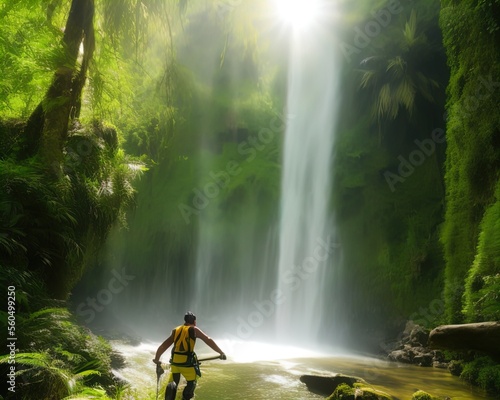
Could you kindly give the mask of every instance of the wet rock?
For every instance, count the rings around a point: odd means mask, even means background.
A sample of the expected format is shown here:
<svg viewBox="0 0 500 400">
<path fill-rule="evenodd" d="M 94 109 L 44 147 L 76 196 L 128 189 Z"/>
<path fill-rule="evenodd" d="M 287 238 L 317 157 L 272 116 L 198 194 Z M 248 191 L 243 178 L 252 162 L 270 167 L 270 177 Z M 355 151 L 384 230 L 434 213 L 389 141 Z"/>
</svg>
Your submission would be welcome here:
<svg viewBox="0 0 500 400">
<path fill-rule="evenodd" d="M 412 362 L 411 354 L 406 350 L 395 350 L 388 354 L 388 359 L 392 361 L 404 363 L 408 363 L 408 364 Z"/>
<path fill-rule="evenodd" d="M 391 351 L 387 354 L 387 358 L 391 361 L 417 365 L 425 367 L 430 367 L 437 363 L 444 363 L 444 356 L 442 352 L 436 350 L 430 349 L 427 345 L 429 334 L 429 330 L 415 324 L 411 321 L 407 322 L 404 332 L 401 334 L 401 338 L 399 344 L 395 346 L 396 350 Z M 441 365 L 445 369 L 448 365 Z"/>
<path fill-rule="evenodd" d="M 307 385 L 308 390 L 313 393 L 325 396 L 331 395 L 339 385 L 344 384 L 351 386 L 355 383 L 362 382 L 364 381 L 360 378 L 339 374 L 329 376 L 313 375 L 302 375 L 299 380 Z"/>
<path fill-rule="evenodd" d="M 409 341 L 411 345 L 418 346 L 427 346 L 427 344 L 429 336 L 429 330 L 423 328 L 423 327 L 417 325 L 415 326 L 414 326 L 410 333 L 409 337 Z"/>
<path fill-rule="evenodd" d="M 449 363 L 437 361 L 433 361 L 432 366 L 434 368 L 446 369 L 449 368 Z"/>
<path fill-rule="evenodd" d="M 460 376 L 463 370 L 463 363 L 459 361 L 453 360 L 449 363 L 448 368 L 448 369 L 452 375 L 456 376 Z"/>
<path fill-rule="evenodd" d="M 419 365 L 419 366 L 428 367 L 432 366 L 433 362 L 433 355 L 429 353 L 423 354 L 425 353 L 421 353 L 413 358 L 413 363 Z"/>
<path fill-rule="evenodd" d="M 443 362 L 445 361 L 445 357 L 444 353 L 438 350 L 433 350 L 432 352 L 434 355 L 434 360 L 437 362 Z"/>
</svg>

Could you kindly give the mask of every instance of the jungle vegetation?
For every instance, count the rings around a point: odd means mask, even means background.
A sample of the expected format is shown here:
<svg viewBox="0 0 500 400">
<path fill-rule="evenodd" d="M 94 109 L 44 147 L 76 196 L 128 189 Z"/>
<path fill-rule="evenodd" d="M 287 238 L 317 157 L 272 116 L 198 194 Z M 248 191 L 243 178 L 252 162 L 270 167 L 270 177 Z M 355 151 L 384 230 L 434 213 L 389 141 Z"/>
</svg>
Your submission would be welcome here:
<svg viewBox="0 0 500 400">
<path fill-rule="evenodd" d="M 0 258 L 2 287 L 16 286 L 16 315 L 19 333 L 19 392 L 27 399 L 34 393 L 46 393 L 45 398 L 120 398 L 125 390 L 110 374 L 111 366 L 122 362 L 106 342 L 79 324 L 69 310 L 74 290 L 84 293 L 108 268 L 102 246 L 111 240 L 123 256 L 138 266 L 144 250 L 159 262 L 167 259 L 193 265 L 191 248 L 196 239 L 199 210 L 193 203 L 192 189 L 205 166 L 204 160 L 215 155 L 217 170 L 224 170 L 231 160 L 243 165 L 250 155 L 254 161 L 229 181 L 204 217 L 220 222 L 222 215 L 239 224 L 213 225 L 214 240 L 230 237 L 239 226 L 255 225 L 259 233 L 278 218 L 282 124 L 278 124 L 271 142 L 262 150 L 242 154 L 238 145 L 254 136 L 276 116 L 282 115 L 286 94 L 286 63 L 283 49 L 258 31 L 268 23 L 257 19 L 266 2 L 189 2 L 185 0 L 71 0 L 18 1 L 0 0 Z M 351 328 L 371 338 L 376 331 L 390 338 L 408 318 L 429 328 L 440 324 L 500 320 L 500 62 L 500 1 L 379 0 L 368 5 L 345 1 L 338 4 L 344 19 L 338 28 L 341 46 L 331 49 L 343 55 L 341 116 L 338 125 L 331 207 L 343 246 L 346 280 L 357 288 L 343 304 L 352 321 Z M 500 391 L 499 366 L 479 356 L 464 368 L 464 379 L 491 391 Z M 376 20 L 377 11 L 397 5 L 389 23 L 362 46 L 355 46 L 356 29 Z M 155 266 L 154 262 L 133 273 L 144 280 Z M 193 45 L 218 49 L 216 59 L 210 52 L 190 52 Z M 231 252 L 234 242 L 221 240 L 220 257 Z M 7 331 L 7 313 L 1 311 L 3 332 Z M 0 358 L 2 374 L 7 366 L 7 356 Z M 256 234 L 252 242 L 266 240 Z M 193 276 L 188 269 L 182 279 Z"/>
</svg>

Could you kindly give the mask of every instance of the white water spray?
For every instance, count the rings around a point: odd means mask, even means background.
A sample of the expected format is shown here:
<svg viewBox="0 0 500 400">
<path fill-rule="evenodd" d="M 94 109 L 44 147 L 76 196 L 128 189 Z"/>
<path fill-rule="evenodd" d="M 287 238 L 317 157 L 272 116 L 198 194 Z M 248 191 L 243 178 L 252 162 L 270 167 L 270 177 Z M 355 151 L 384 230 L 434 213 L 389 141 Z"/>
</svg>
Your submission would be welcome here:
<svg viewBox="0 0 500 400">
<path fill-rule="evenodd" d="M 327 33 L 318 28 L 294 34 L 291 47 L 287 111 L 289 118 L 286 131 L 283 166 L 280 232 L 278 289 L 282 300 L 277 312 L 278 336 L 308 343 L 316 338 L 324 312 L 325 290 L 332 285 L 326 278 L 335 258 L 336 245 L 333 235 L 329 204 L 332 181 L 332 154 L 337 104 L 336 92 L 339 72 L 331 39 Z"/>
</svg>

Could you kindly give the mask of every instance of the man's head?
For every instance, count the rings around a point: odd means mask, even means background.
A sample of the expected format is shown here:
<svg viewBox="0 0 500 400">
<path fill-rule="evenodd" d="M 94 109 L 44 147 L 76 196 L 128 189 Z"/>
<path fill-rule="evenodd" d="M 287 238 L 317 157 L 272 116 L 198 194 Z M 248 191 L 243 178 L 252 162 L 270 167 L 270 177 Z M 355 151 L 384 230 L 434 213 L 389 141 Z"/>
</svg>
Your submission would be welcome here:
<svg viewBox="0 0 500 400">
<path fill-rule="evenodd" d="M 189 311 L 184 315 L 184 319 L 185 323 L 190 324 L 194 324 L 196 320 L 196 316 L 190 311 Z"/>
</svg>

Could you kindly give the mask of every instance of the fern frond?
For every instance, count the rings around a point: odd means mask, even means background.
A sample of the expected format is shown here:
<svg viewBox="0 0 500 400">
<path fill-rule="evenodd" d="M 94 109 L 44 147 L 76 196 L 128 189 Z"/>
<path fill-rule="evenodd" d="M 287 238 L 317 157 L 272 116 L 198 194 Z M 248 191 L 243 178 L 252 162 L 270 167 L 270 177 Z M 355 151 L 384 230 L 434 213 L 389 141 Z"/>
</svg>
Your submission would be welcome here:
<svg viewBox="0 0 500 400">
<path fill-rule="evenodd" d="M 415 103 L 415 95 L 416 91 L 414 87 L 413 83 L 410 78 L 406 78 L 401 81 L 396 90 L 395 96 L 399 104 L 403 105 L 409 113 L 411 115 L 414 109 Z"/>
<path fill-rule="evenodd" d="M 391 107 L 392 95 L 390 85 L 386 82 L 381 88 L 378 96 L 377 105 L 378 103 L 377 112 L 381 117 L 391 114 L 391 110 L 392 106 Z"/>
<path fill-rule="evenodd" d="M 400 79 L 405 75 L 407 66 L 407 62 L 401 56 L 397 56 L 397 57 L 390 59 L 387 64 L 386 71 L 387 72 L 391 74 L 395 79 Z"/>
<path fill-rule="evenodd" d="M 405 40 L 405 47 L 408 49 L 412 47 L 417 41 L 417 16 L 415 11 L 414 8 L 411 12 L 409 20 L 405 23 L 405 27 L 403 31 L 403 36 Z"/>
<path fill-rule="evenodd" d="M 370 86 L 374 85 L 375 81 L 376 73 L 376 71 L 372 70 L 367 70 L 366 72 L 365 70 L 361 78 L 359 86 L 360 88 L 364 89 Z"/>
</svg>

